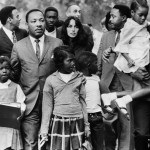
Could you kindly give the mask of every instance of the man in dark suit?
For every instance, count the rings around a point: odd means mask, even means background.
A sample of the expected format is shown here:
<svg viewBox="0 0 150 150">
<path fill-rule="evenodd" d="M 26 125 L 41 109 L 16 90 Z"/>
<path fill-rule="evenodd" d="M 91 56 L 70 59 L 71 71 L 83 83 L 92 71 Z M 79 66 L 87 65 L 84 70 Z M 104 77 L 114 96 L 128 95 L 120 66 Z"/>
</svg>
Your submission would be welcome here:
<svg viewBox="0 0 150 150">
<path fill-rule="evenodd" d="M 108 58 L 105 52 L 109 51 L 110 46 L 111 47 L 115 47 L 117 43 L 117 37 L 119 37 L 119 32 L 123 27 L 128 17 L 130 17 L 130 10 L 127 6 L 121 5 L 115 5 L 111 11 L 110 14 L 110 19 L 111 25 L 114 30 L 109 31 L 103 34 L 101 41 L 100 47 L 97 55 L 98 59 L 98 68 L 101 80 L 101 82 L 105 83 L 106 87 L 111 91 L 109 92 L 117 92 L 125 90 L 131 91 L 133 86 L 132 81 L 132 77 L 129 75 L 119 71 L 113 65 L 117 57 L 117 53 L 112 53 L 108 55 L 110 57 Z M 117 137 L 118 139 L 118 149 L 121 150 L 132 150 L 131 144 L 133 144 L 131 141 L 131 130 L 130 132 L 131 127 L 131 123 L 124 118 L 122 114 L 118 111 L 118 119 L 114 121 L 111 125 L 111 126 L 106 125 L 106 129 L 105 142 L 106 150 L 115 150 L 116 142 Z M 103 61 L 102 56 L 104 55 L 107 60 L 107 57 L 109 62 L 107 62 Z"/>
<path fill-rule="evenodd" d="M 66 12 L 66 16 L 69 17 L 70 16 L 74 16 L 80 19 L 81 19 L 81 10 L 79 6 L 75 4 L 71 5 L 70 5 L 67 10 Z M 91 52 L 94 45 L 93 37 L 92 32 L 88 25 L 82 24 L 83 26 L 83 28 L 88 36 L 88 43 L 87 41 L 88 45 L 88 48 Z M 59 27 L 57 31 L 57 38 L 60 38 L 61 40 L 61 33 L 62 27 Z"/>
<path fill-rule="evenodd" d="M 19 28 L 20 21 L 19 14 L 16 8 L 17 7 L 11 6 L 7 6 L 3 8 L 2 8 L 0 12 L 0 19 L 3 26 L 2 27 L 0 30 L 0 55 L 4 55 L 9 57 L 10 59 L 12 49 L 14 42 L 16 42 L 26 37 L 28 34 L 26 30 L 22 29 Z"/>
<path fill-rule="evenodd" d="M 22 122 L 22 131 L 24 146 L 24 150 L 38 150 L 38 135 L 41 119 L 41 104 L 43 95 L 42 90 L 43 92 L 43 87 L 47 76 L 54 72 L 53 67 L 53 62 L 52 57 L 54 48 L 59 46 L 63 44 L 61 40 L 48 36 L 44 35 L 45 27 L 45 21 L 43 13 L 40 10 L 36 9 L 31 9 L 26 15 L 26 20 L 28 27 L 29 32 L 29 36 L 14 44 L 11 57 L 12 67 L 14 71 L 14 75 L 18 76 L 18 74 L 21 74 L 19 82 L 26 96 L 26 100 L 25 103 L 27 107 Z"/>
</svg>

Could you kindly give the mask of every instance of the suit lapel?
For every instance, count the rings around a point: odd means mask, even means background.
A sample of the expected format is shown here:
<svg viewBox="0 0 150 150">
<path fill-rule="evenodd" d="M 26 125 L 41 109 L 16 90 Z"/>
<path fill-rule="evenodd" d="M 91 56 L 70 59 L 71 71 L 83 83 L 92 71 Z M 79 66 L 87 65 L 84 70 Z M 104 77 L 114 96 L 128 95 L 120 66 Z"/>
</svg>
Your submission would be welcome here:
<svg viewBox="0 0 150 150">
<path fill-rule="evenodd" d="M 0 30 L 1 37 L 4 39 L 5 42 L 9 43 L 9 45 L 13 46 L 13 43 L 12 42 L 6 34 L 2 28 Z"/>
<path fill-rule="evenodd" d="M 116 33 L 113 29 L 110 33 L 109 37 L 111 45 L 113 46 L 111 47 L 115 47 L 115 45 Z"/>
<path fill-rule="evenodd" d="M 51 44 L 51 42 L 45 34 L 44 42 L 44 46 L 42 56 L 40 60 L 40 63 L 42 61 L 48 51 Z"/>
<path fill-rule="evenodd" d="M 28 35 L 27 40 L 27 47 L 29 51 L 29 52 L 38 62 L 38 59 L 35 53 L 33 46 L 29 37 Z"/>
</svg>

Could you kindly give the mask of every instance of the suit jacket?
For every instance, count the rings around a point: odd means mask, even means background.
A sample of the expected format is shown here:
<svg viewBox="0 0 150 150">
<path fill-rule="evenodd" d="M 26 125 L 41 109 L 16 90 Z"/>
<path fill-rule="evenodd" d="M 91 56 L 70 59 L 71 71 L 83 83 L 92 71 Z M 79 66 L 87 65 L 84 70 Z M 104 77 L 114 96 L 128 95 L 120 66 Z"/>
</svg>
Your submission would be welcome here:
<svg viewBox="0 0 150 150">
<path fill-rule="evenodd" d="M 12 50 L 13 44 L 12 42 L 6 34 L 2 28 L 0 30 L 0 56 L 3 55 L 8 56 L 10 58 Z M 26 37 L 27 37 L 28 34 L 26 30 L 18 28 L 18 29 L 15 30 L 15 32 L 17 40 L 18 41 Z"/>
<path fill-rule="evenodd" d="M 115 73 L 118 77 L 124 90 L 132 90 L 133 86 L 133 84 L 132 77 L 128 74 L 124 74 L 126 73 L 121 72 L 114 67 L 114 65 L 113 65 L 116 59 L 116 55 L 115 53 L 111 53 L 109 60 L 109 62 L 105 63 L 102 59 L 102 54 L 104 50 L 110 47 L 115 47 L 115 39 L 116 33 L 113 29 L 112 31 L 109 31 L 103 34 L 101 41 L 100 47 L 97 54 L 98 60 L 98 70 L 100 73 L 101 81 L 108 87 L 109 87 L 111 83 Z"/>
<path fill-rule="evenodd" d="M 14 71 L 14 75 L 15 75 L 17 79 L 20 72 L 20 79 L 19 81 L 22 88 L 27 98 L 25 102 L 27 106 L 26 112 L 25 113 L 26 115 L 30 113 L 34 107 L 35 106 L 40 90 L 41 92 L 43 91 L 43 87 L 46 79 L 50 74 L 54 72 L 54 68 L 53 66 L 54 64 L 52 58 L 51 59 L 53 52 L 54 48 L 55 48 L 63 44 L 61 40 L 59 39 L 48 36 L 45 35 L 44 43 L 44 47 L 42 56 L 40 62 L 39 62 L 35 53 L 31 42 L 29 37 L 27 37 L 16 43 L 15 43 L 12 51 L 11 60 L 12 66 Z"/>
<path fill-rule="evenodd" d="M 85 31 L 88 36 L 88 39 L 86 47 L 83 48 L 86 49 L 88 51 L 92 51 L 92 49 L 94 45 L 94 43 L 91 29 L 86 25 L 85 24 L 81 24 L 83 25 L 84 32 Z M 62 25 L 61 27 L 57 28 L 56 33 L 56 37 L 60 39 L 62 39 L 62 34 L 61 33 L 62 29 Z M 77 47 L 79 46 L 75 47 L 75 49 L 80 49 Z M 82 46 L 81 49 L 83 49 Z"/>
</svg>

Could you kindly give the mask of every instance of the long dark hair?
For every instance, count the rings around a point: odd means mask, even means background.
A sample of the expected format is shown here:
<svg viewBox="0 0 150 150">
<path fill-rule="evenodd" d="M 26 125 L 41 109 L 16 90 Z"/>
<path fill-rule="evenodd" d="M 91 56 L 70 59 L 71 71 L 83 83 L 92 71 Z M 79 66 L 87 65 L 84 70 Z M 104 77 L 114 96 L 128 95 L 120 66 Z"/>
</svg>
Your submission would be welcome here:
<svg viewBox="0 0 150 150">
<path fill-rule="evenodd" d="M 78 33 L 76 37 L 72 39 L 72 44 L 74 45 L 78 44 L 76 45 L 85 45 L 87 41 L 87 35 L 84 30 L 83 27 L 83 26 L 78 18 L 73 16 L 71 16 L 67 18 L 64 23 L 62 27 L 62 31 L 61 35 L 62 35 L 61 37 L 63 42 L 64 42 L 65 45 L 69 45 L 70 47 L 70 38 L 67 33 L 67 27 L 68 27 L 70 22 L 72 19 L 76 21 L 75 22 L 76 25 L 79 29 Z"/>
</svg>

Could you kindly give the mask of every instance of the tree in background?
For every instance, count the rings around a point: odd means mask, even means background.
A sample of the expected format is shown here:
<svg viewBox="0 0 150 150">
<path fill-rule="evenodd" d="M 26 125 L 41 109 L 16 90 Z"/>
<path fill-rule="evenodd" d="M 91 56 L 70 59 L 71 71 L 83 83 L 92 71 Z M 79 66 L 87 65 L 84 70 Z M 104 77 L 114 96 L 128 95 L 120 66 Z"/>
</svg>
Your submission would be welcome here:
<svg viewBox="0 0 150 150">
<path fill-rule="evenodd" d="M 60 18 L 61 20 L 65 20 L 66 18 L 65 13 L 68 6 L 69 5 L 72 3 L 76 3 L 81 7 L 82 11 L 82 22 L 87 23 L 85 24 L 91 23 L 95 29 L 101 30 L 101 23 L 100 25 L 101 20 L 105 17 L 106 14 L 114 5 L 119 3 L 124 4 L 130 5 L 131 0 L 29 0 L 5 0 L 5 5 L 15 5 L 20 12 L 22 13 L 21 18 L 25 18 L 24 17 L 25 13 L 30 9 L 34 8 L 38 8 L 44 11 L 46 7 L 51 6 L 52 6 L 56 7 L 59 11 Z M 22 26 L 26 26 L 24 24 L 25 21 L 22 19 Z M 150 18 L 150 12 L 148 18 L 149 20 Z M 148 0 L 149 5 L 150 5 L 150 1 Z"/>
</svg>

